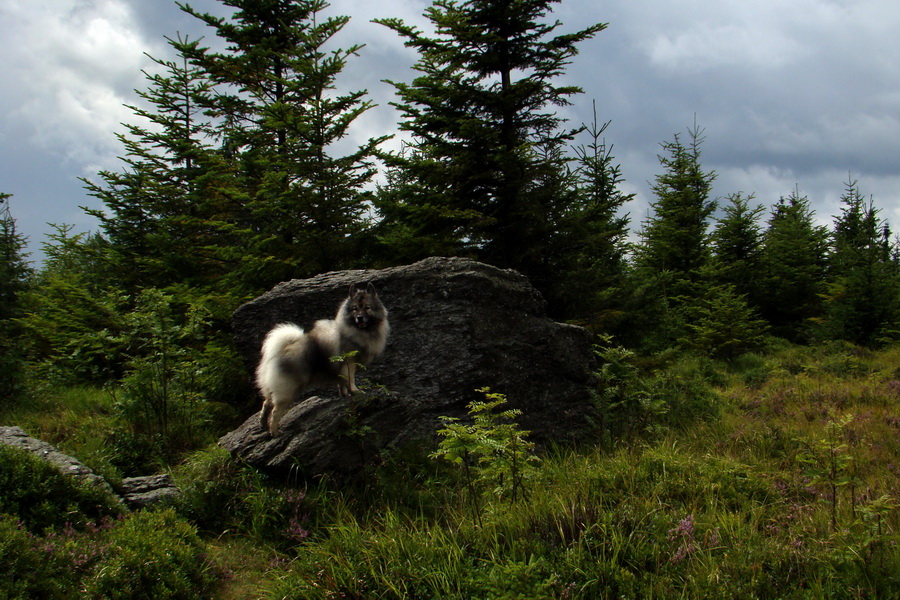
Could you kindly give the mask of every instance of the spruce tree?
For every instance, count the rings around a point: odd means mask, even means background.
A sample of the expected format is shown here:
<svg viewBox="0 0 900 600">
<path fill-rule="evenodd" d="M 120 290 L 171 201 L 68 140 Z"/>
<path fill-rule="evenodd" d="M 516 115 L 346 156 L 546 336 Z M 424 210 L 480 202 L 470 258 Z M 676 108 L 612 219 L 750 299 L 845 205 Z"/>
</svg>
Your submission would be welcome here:
<svg viewBox="0 0 900 600">
<path fill-rule="evenodd" d="M 349 59 L 359 51 L 359 45 L 328 51 L 324 49 L 349 21 L 349 17 L 321 17 L 320 13 L 329 5 L 323 0 L 222 0 L 237 11 L 228 19 L 201 13 L 181 4 L 183 10 L 207 23 L 228 46 L 224 53 L 198 49 L 191 56 L 193 63 L 204 70 L 215 84 L 215 97 L 206 110 L 216 118 L 224 156 L 235 165 L 231 176 L 220 181 L 216 193 L 236 207 L 227 230 L 236 242 L 222 249 L 221 259 L 235 264 L 237 278 L 252 288 L 264 288 L 286 278 L 309 276 L 322 271 L 355 266 L 361 261 L 360 235 L 368 226 L 367 211 L 370 194 L 365 190 L 376 172 L 374 160 L 383 137 L 370 139 L 348 155 L 332 156 L 331 146 L 345 137 L 351 124 L 372 105 L 364 91 L 336 93 L 336 79 Z"/>
<path fill-rule="evenodd" d="M 16 223 L 10 209 L 9 200 L 13 195 L 0 193 L 0 322 L 13 318 L 17 312 L 19 296 L 26 286 L 31 274 L 31 268 L 27 263 L 27 254 L 24 250 L 28 241 L 17 230 Z"/>
<path fill-rule="evenodd" d="M 727 196 L 727 203 L 722 208 L 722 216 L 718 218 L 712 237 L 712 244 L 714 263 L 714 277 L 720 283 L 733 286 L 736 293 L 746 297 L 751 306 L 759 308 L 765 292 L 760 283 L 762 244 L 762 230 L 760 219 L 765 210 L 761 205 L 751 206 L 753 195 L 745 197 L 740 193 Z"/>
<path fill-rule="evenodd" d="M 716 173 L 704 171 L 700 159 L 700 147 L 704 140 L 703 132 L 696 124 L 688 131 L 690 140 L 688 145 L 683 144 L 677 133 L 673 141 L 660 144 L 666 154 L 657 156 L 664 172 L 656 176 L 652 189 L 657 200 L 650 205 L 654 213 L 644 223 L 639 258 L 640 266 L 654 273 L 669 272 L 673 279 L 673 295 L 689 293 L 690 284 L 699 281 L 701 270 L 706 265 L 709 258 L 708 221 L 717 204 L 709 196 Z"/>
<path fill-rule="evenodd" d="M 425 12 L 436 33 L 430 36 L 396 18 L 376 21 L 396 31 L 420 56 L 414 68 L 420 74 L 410 83 L 392 82 L 400 99 L 394 104 L 402 115 L 401 129 L 412 135 L 407 152 L 393 157 L 393 166 L 404 173 L 397 178 L 404 186 L 379 196 L 377 206 L 383 218 L 382 239 L 421 252 L 405 258 L 420 258 L 424 252 L 471 255 L 502 267 L 518 268 L 546 291 L 552 279 L 560 276 L 549 259 L 561 226 L 554 218 L 565 213 L 572 196 L 562 193 L 568 183 L 567 159 L 562 153 L 579 129 L 567 129 L 556 110 L 569 104 L 569 98 L 581 89 L 557 83 L 580 44 L 606 27 L 596 24 L 574 33 L 557 34 L 561 23 L 547 18 L 557 0 L 436 0 Z"/>
<path fill-rule="evenodd" d="M 732 359 L 743 353 L 757 350 L 765 346 L 765 336 L 768 329 L 767 325 L 759 316 L 757 311 L 746 302 L 745 296 L 738 293 L 733 285 L 711 283 L 704 287 L 704 292 L 702 296 L 695 298 L 688 309 L 688 318 L 685 324 L 685 337 L 679 341 L 682 346 L 713 357 L 725 359 Z"/>
<path fill-rule="evenodd" d="M 57 384 L 91 383 L 106 383 L 118 374 L 125 342 L 118 337 L 121 321 L 120 310 L 129 300 L 127 293 L 116 288 L 118 277 L 110 271 L 106 249 L 109 245 L 99 234 L 73 233 L 74 226 L 65 224 L 51 224 L 54 230 L 42 244 L 45 257 L 43 265 L 23 299 L 22 316 L 17 321 L 23 332 L 21 346 L 24 350 L 33 376 L 42 381 L 51 381 Z"/>
<path fill-rule="evenodd" d="M 847 181 L 842 200 L 841 213 L 835 220 L 831 241 L 831 251 L 828 257 L 828 285 L 825 302 L 826 317 L 824 329 L 827 336 L 865 345 L 873 345 L 886 336 L 896 324 L 900 311 L 900 282 L 897 265 L 893 258 L 896 248 L 890 239 L 891 233 L 886 221 L 880 218 L 873 199 L 865 200 L 860 192 L 857 180 Z"/>
<path fill-rule="evenodd" d="M 24 251 L 27 241 L 16 229 L 16 224 L 9 207 L 10 194 L 0 193 L 0 345 L 3 349 L 0 353 L 0 406 L 18 392 L 22 382 L 22 359 L 20 329 L 14 320 L 21 315 L 21 296 L 27 288 L 33 271 L 27 261 L 28 254 Z"/>
<path fill-rule="evenodd" d="M 801 197 L 798 190 L 794 190 L 788 198 L 782 197 L 772 209 L 763 238 L 762 265 L 762 285 L 766 292 L 762 302 L 762 314 L 772 327 L 773 333 L 797 342 L 808 341 L 813 320 L 822 317 L 822 294 L 824 290 L 828 232 L 826 228 L 816 225 L 808 198 Z"/>
<path fill-rule="evenodd" d="M 202 71 L 188 62 L 187 56 L 197 50 L 198 42 L 179 38 L 167 40 L 177 54 L 176 60 L 152 59 L 158 68 L 155 72 L 144 72 L 150 87 L 135 92 L 147 103 L 143 107 L 129 106 L 140 122 L 125 125 L 128 131 L 117 136 L 124 150 L 122 171 L 100 171 L 101 184 L 84 179 L 88 192 L 103 201 L 106 209 L 86 211 L 99 219 L 108 244 L 106 253 L 118 286 L 132 293 L 143 287 L 163 287 L 179 282 L 196 285 L 210 282 L 227 270 L 227 266 L 210 259 L 209 248 L 221 242 L 214 235 L 216 218 L 227 218 L 215 204 L 215 194 L 208 194 L 203 182 L 210 180 L 215 169 L 212 122 L 205 113 L 204 105 L 211 101 L 211 84 Z"/>
<path fill-rule="evenodd" d="M 558 257 L 553 261 L 556 272 L 566 275 L 557 279 L 551 291 L 553 299 L 560 308 L 560 317 L 576 318 L 595 328 L 611 333 L 616 332 L 623 321 L 623 308 L 628 292 L 626 257 L 630 216 L 621 213 L 621 208 L 635 196 L 622 191 L 623 178 L 620 165 L 614 162 L 613 149 L 602 136 L 610 123 L 598 124 L 595 107 L 593 121 L 584 128 L 589 138 L 588 143 L 574 148 L 576 159 L 571 179 L 565 183 L 571 191 L 564 212 L 555 219 L 559 224 L 557 235 L 552 238 L 557 244 L 551 256 Z"/>
<path fill-rule="evenodd" d="M 672 345 L 686 334 L 685 325 L 691 314 L 693 303 L 704 295 L 704 285 L 708 284 L 709 243 L 707 230 L 709 217 L 715 208 L 715 201 L 708 199 L 715 172 L 707 172 L 702 168 L 700 147 L 703 141 L 702 130 L 695 125 L 689 130 L 690 142 L 686 146 L 677 133 L 673 141 L 660 144 L 666 153 L 657 157 L 665 171 L 657 176 L 652 187 L 656 200 L 651 205 L 653 212 L 645 221 L 635 259 L 636 289 L 642 305 L 636 307 L 638 326 L 645 329 L 644 342 L 648 349 L 658 350 Z"/>
</svg>

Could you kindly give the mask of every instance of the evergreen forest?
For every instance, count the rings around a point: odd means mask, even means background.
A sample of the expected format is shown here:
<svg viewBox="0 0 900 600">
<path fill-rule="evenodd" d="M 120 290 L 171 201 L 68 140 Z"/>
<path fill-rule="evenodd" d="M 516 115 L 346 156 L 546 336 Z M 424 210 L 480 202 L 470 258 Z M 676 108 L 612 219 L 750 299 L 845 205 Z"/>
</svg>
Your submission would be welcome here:
<svg viewBox="0 0 900 600">
<path fill-rule="evenodd" d="M 559 108 L 592 101 L 563 77 L 581 42 L 604 34 L 604 22 L 573 30 L 552 15 L 557 0 L 434 0 L 425 10 L 430 32 L 390 17 L 376 21 L 417 53 L 409 80 L 391 81 L 402 147 L 389 152 L 389 132 L 354 145 L 348 132 L 374 103 L 341 75 L 366 49 L 343 34 L 350 17 L 334 16 L 325 0 L 220 0 L 233 12 L 225 18 L 177 5 L 206 26 L 216 45 L 172 34 L 164 57 L 153 57 L 130 124 L 118 134 L 122 166 L 82 180 L 86 191 L 102 203 L 93 233 L 57 223 L 43 245 L 44 264 L 32 265 L 10 204 L 14 189 L 0 195 L 0 425 L 16 425 L 76 457 L 113 483 L 134 475 L 170 472 L 185 494 L 171 507 L 128 513 L 15 450 L 0 445 L 0 573 L 0 598 L 899 598 L 900 578 L 900 242 L 859 180 L 838 181 L 842 204 L 827 226 L 799 187 L 769 199 L 742 191 L 712 198 L 715 172 L 703 166 L 704 129 L 695 123 L 669 137 L 662 131 L 650 212 L 634 223 L 600 105 L 591 123 L 566 123 Z M 597 439 L 582 446 L 534 450 L 503 404 L 502 390 L 472 408 L 473 424 L 447 426 L 440 446 L 400 449 L 355 480 L 282 481 L 235 462 L 215 441 L 258 409 L 257 393 L 231 341 L 230 316 L 237 307 L 283 281 L 338 270 L 395 266 L 438 255 L 467 257 L 524 273 L 545 298 L 551 318 L 583 326 L 596 335 Z M 514 444 L 523 470 L 506 474 L 501 459 Z M 470 444 L 472 464 L 453 453 L 453 443 Z"/>
</svg>

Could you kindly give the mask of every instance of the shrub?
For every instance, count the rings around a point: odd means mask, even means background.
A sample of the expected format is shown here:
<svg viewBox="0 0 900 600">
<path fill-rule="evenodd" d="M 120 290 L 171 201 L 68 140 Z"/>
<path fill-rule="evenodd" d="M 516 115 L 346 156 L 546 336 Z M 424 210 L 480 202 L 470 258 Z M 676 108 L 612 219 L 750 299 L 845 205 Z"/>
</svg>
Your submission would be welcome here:
<svg viewBox="0 0 900 600">
<path fill-rule="evenodd" d="M 203 546 L 193 526 L 177 517 L 172 509 L 159 511 L 144 511 L 133 515 L 119 526 L 110 530 L 106 537 L 107 548 L 105 558 L 83 585 L 89 598 L 117 599 L 198 599 L 207 598 L 215 580 L 214 570 L 206 558 Z"/>
<path fill-rule="evenodd" d="M 229 531 L 251 536 L 254 540 L 286 548 L 301 542 L 309 535 L 307 521 L 310 513 L 304 490 L 278 485 L 263 474 L 247 466 L 235 462 L 227 451 L 218 446 L 192 454 L 174 474 L 183 492 L 176 506 L 178 510 L 202 529 L 216 534 Z"/>
<path fill-rule="evenodd" d="M 142 292 L 133 311 L 125 316 L 125 338 L 130 348 L 126 374 L 121 381 L 121 397 L 118 403 L 124 417 L 131 425 L 135 436 L 147 440 L 160 439 L 163 451 L 170 453 L 191 447 L 203 430 L 206 418 L 206 404 L 199 380 L 200 368 L 197 359 L 201 333 L 207 325 L 208 313 L 200 306 L 191 306 L 184 315 L 178 314 L 172 297 L 156 289 L 147 289 Z"/>
<path fill-rule="evenodd" d="M 504 395 L 490 392 L 488 388 L 477 390 L 485 394 L 486 402 L 474 401 L 468 405 L 471 423 L 462 423 L 454 417 L 442 417 L 445 427 L 437 432 L 443 438 L 439 444 L 439 449 L 432 455 L 436 458 L 442 458 L 461 468 L 468 493 L 477 517 L 480 518 L 480 496 L 486 494 L 515 501 L 524 498 L 527 494 L 526 482 L 534 476 L 535 466 L 539 459 L 533 454 L 534 443 L 527 440 L 529 432 L 520 430 L 514 420 L 522 412 L 516 409 L 508 409 L 497 413 L 493 411 L 507 402 Z"/>
<path fill-rule="evenodd" d="M 717 409 L 712 384 L 722 383 L 722 377 L 716 370 L 711 359 L 688 355 L 652 373 L 646 373 L 647 369 L 639 367 L 637 354 L 622 347 L 609 345 L 610 339 L 605 339 L 603 344 L 594 348 L 602 366 L 595 372 L 596 387 L 593 391 L 593 399 L 601 419 L 601 440 L 605 442 L 606 438 L 631 440 L 640 435 L 652 437 L 661 435 L 669 428 L 684 428 L 699 420 L 715 416 Z M 663 362 L 667 358 L 661 355 Z"/>
<path fill-rule="evenodd" d="M 203 548 L 193 526 L 177 518 L 173 511 L 140 512 L 118 522 L 109 516 L 121 513 L 119 507 L 106 491 L 62 474 L 54 467 L 20 449 L 0 445 L 0 573 L 0 598 L 68 598 L 72 597 L 137 599 L 142 598 L 206 598 L 213 582 L 213 572 L 203 555 Z"/>
<path fill-rule="evenodd" d="M 712 357 L 729 359 L 746 352 L 758 350 L 764 346 L 767 327 L 764 321 L 758 318 L 755 311 L 747 302 L 744 296 L 737 294 L 733 286 L 712 286 L 704 297 L 696 299 L 691 307 L 687 308 L 688 318 L 685 326 L 687 335 L 679 341 L 683 347 Z"/>
<path fill-rule="evenodd" d="M 46 553 L 41 551 L 38 546 L 39 540 L 24 529 L 16 518 L 10 515 L 0 514 L 0 589 L 0 598 L 22 599 L 35 598 L 64 598 L 62 586 L 54 574 L 59 570 L 46 559 Z"/>
<path fill-rule="evenodd" d="M 66 385 L 76 383 L 102 383 L 119 376 L 124 349 L 122 341 L 117 335 L 122 326 L 120 311 L 126 300 L 126 296 L 111 290 L 97 290 L 88 285 L 77 275 L 65 273 L 44 275 L 42 283 L 23 296 L 24 316 L 17 321 L 24 334 L 22 340 L 29 359 L 33 379 Z"/>
<path fill-rule="evenodd" d="M 595 347 L 595 353 L 602 363 L 595 374 L 597 385 L 592 395 L 600 420 L 599 424 L 602 445 L 608 445 L 607 436 L 617 439 L 624 437 L 630 437 L 646 428 L 664 407 L 649 404 L 641 389 L 641 382 L 634 352 L 619 346 L 606 345 Z M 606 339 L 607 344 L 611 341 Z"/>
<path fill-rule="evenodd" d="M 28 531 L 39 533 L 49 528 L 60 528 L 68 524 L 79 526 L 107 515 L 117 514 L 120 510 L 114 498 L 105 490 L 63 474 L 56 467 L 20 449 L 0 444 L 0 513 L 7 513 L 19 519 Z"/>
</svg>

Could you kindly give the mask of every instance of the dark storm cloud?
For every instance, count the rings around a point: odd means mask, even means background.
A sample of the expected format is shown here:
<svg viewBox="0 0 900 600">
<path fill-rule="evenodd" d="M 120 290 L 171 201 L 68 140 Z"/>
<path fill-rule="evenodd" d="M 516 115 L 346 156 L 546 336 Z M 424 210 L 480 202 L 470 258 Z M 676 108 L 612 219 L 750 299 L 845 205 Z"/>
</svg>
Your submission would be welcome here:
<svg viewBox="0 0 900 600">
<path fill-rule="evenodd" d="M 718 0 L 691 0 L 675 3 L 658 0 L 562 0 L 553 16 L 563 22 L 559 32 L 575 31 L 596 22 L 609 22 L 609 28 L 582 45 L 564 79 L 586 91 L 561 113 L 575 126 L 591 120 L 594 100 L 600 122 L 612 121 L 605 135 L 627 179 L 625 189 L 639 196 L 631 208 L 634 228 L 645 216 L 651 198 L 649 184 L 658 172 L 659 144 L 680 134 L 683 140 L 694 119 L 705 129 L 704 166 L 718 172 L 714 195 L 755 192 L 759 201 L 768 205 L 797 187 L 810 198 L 824 222 L 831 220 L 847 177 L 859 178 L 863 193 L 872 194 L 887 217 L 900 224 L 900 71 L 899 4 L 890 0 L 781 0 L 774 2 L 722 2 Z M 0 192 L 15 194 L 13 207 L 36 206 L 35 214 L 71 217 L 79 204 L 91 204 L 74 175 L 93 176 L 99 168 L 115 168 L 121 149 L 113 136 L 132 115 L 121 104 L 138 102 L 131 89 L 146 87 L 140 70 L 153 66 L 143 53 L 168 58 L 165 37 L 180 34 L 213 42 L 211 30 L 167 0 L 56 0 L 52 6 L 27 0 L 5 0 L 0 7 L 0 35 L 5 40 L 0 75 L 8 84 L 0 101 L 0 156 L 31 157 L 32 168 L 3 169 Z M 397 114 L 389 105 L 394 91 L 383 79 L 410 81 L 416 56 L 387 28 L 371 23 L 372 18 L 396 16 L 425 29 L 425 0 L 373 2 L 334 0 L 328 14 L 351 15 L 351 21 L 333 42 L 338 47 L 366 44 L 338 81 L 340 89 L 366 89 L 379 106 L 356 124 L 350 143 L 395 131 Z M 203 13 L 226 14 L 228 9 L 215 0 L 194 0 L 190 4 Z M 47 228 L 30 219 L 24 229 L 36 247 Z"/>
</svg>

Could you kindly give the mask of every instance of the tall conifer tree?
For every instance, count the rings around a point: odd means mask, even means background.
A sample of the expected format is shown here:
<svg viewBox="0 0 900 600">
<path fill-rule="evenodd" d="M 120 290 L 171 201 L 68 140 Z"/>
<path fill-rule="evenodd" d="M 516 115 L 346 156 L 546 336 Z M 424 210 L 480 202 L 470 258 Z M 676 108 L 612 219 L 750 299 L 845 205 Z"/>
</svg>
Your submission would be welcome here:
<svg viewBox="0 0 900 600">
<path fill-rule="evenodd" d="M 410 146 L 404 154 L 394 157 L 394 167 L 403 171 L 394 180 L 404 185 L 379 196 L 378 207 L 384 219 L 383 239 L 414 251 L 472 255 L 500 266 L 520 269 L 545 289 L 554 276 L 551 258 L 554 238 L 561 229 L 553 216 L 565 213 L 572 196 L 561 193 L 568 185 L 563 149 L 579 129 L 565 129 L 556 108 L 569 104 L 569 98 L 581 89 L 556 83 L 580 44 L 606 27 L 600 23 L 571 34 L 556 34 L 561 22 L 546 19 L 557 0 L 436 0 L 425 12 L 436 32 L 430 36 L 396 18 L 378 21 L 400 34 L 419 53 L 418 76 L 410 83 L 393 82 L 400 100 L 395 104 L 402 116 L 401 129 L 411 133 Z"/>
<path fill-rule="evenodd" d="M 658 349 L 670 346 L 686 335 L 685 323 L 690 317 L 693 302 L 704 295 L 703 287 L 707 278 L 709 259 L 708 221 L 716 205 L 709 197 L 715 173 L 706 171 L 702 168 L 700 147 L 704 140 L 701 129 L 695 124 L 689 131 L 690 143 L 685 145 L 677 133 L 673 141 L 660 144 L 666 153 L 658 156 L 663 172 L 657 176 L 652 188 L 656 201 L 651 204 L 652 213 L 644 223 L 635 263 L 639 294 L 642 299 L 642 306 L 637 307 L 645 328 L 652 322 L 644 337 L 648 348 Z"/>
<path fill-rule="evenodd" d="M 813 319 L 822 317 L 822 293 L 824 289 L 828 233 L 826 228 L 816 225 L 808 198 L 800 196 L 799 191 L 795 189 L 788 198 L 782 197 L 772 210 L 763 239 L 762 266 L 762 281 L 766 294 L 763 300 L 762 315 L 772 326 L 773 333 L 795 341 L 808 341 Z"/>
<path fill-rule="evenodd" d="M 21 348 L 19 328 L 13 319 L 20 316 L 21 296 L 28 284 L 32 271 L 27 261 L 26 240 L 17 230 L 15 221 L 9 208 L 10 194 L 0 193 L 0 345 L 3 349 L 0 353 L 0 406 L 17 392 L 21 383 Z"/>
<path fill-rule="evenodd" d="M 555 257 L 555 271 L 560 274 L 552 289 L 553 298 L 561 307 L 559 316 L 578 319 L 607 332 L 614 332 L 622 324 L 624 304 L 629 293 L 626 272 L 627 241 L 630 216 L 621 212 L 622 207 L 635 196 L 622 192 L 621 185 L 624 181 L 620 165 L 614 162 L 611 145 L 607 144 L 603 136 L 610 123 L 598 124 L 595 106 L 593 122 L 586 125 L 586 132 L 590 139 L 588 143 L 574 148 L 576 159 L 571 181 L 567 182 L 570 199 L 561 215 L 553 220 L 559 223 L 559 230 L 554 239 L 557 243 L 550 255 Z"/>
<path fill-rule="evenodd" d="M 690 140 L 688 145 L 683 144 L 679 135 L 675 136 L 674 141 L 661 143 L 665 154 L 658 157 L 664 172 L 658 175 L 652 188 L 656 200 L 652 205 L 653 213 L 643 225 L 639 264 L 655 273 L 667 272 L 671 274 L 676 285 L 676 294 L 687 292 L 685 285 L 698 281 L 709 257 L 708 221 L 717 204 L 709 196 L 716 173 L 704 171 L 700 159 L 700 147 L 704 141 L 703 132 L 696 124 L 688 131 Z"/>
<path fill-rule="evenodd" d="M 684 315 L 682 309 L 694 299 L 703 295 L 702 288 L 708 269 L 710 253 L 708 228 L 710 216 L 715 209 L 717 203 L 708 197 L 717 174 L 713 171 L 706 172 L 700 161 L 700 147 L 704 141 L 703 132 L 696 124 L 688 132 L 691 141 L 686 146 L 676 133 L 674 141 L 660 144 L 667 154 L 659 155 L 659 162 L 665 171 L 657 176 L 652 188 L 656 201 L 651 204 L 653 212 L 644 223 L 636 263 L 641 278 L 658 282 L 661 305 L 666 307 L 665 324 L 658 328 L 664 340 L 672 341 L 679 333 Z"/>
<path fill-rule="evenodd" d="M 24 289 L 31 273 L 31 269 L 27 262 L 27 255 L 24 251 L 26 244 L 26 239 L 17 230 L 16 223 L 9 206 L 9 200 L 13 195 L 0 193 L 0 320 L 6 320 L 15 317 L 19 296 Z"/>
<path fill-rule="evenodd" d="M 718 219 L 712 238 L 715 278 L 718 282 L 733 286 L 736 293 L 745 297 L 751 306 L 759 308 L 765 292 L 760 282 L 762 244 L 762 230 L 760 219 L 765 210 L 761 205 L 751 206 L 752 194 L 746 197 L 739 193 L 728 196 L 727 203 L 722 208 L 722 216 Z"/>
<path fill-rule="evenodd" d="M 896 248 L 891 239 L 891 232 L 886 222 L 878 216 L 879 212 L 871 198 L 867 202 L 860 192 L 857 181 L 848 181 L 843 195 L 841 214 L 835 218 L 834 229 L 831 238 L 831 251 L 828 258 L 828 286 L 825 303 L 826 316 L 825 329 L 827 335 L 865 345 L 874 345 L 897 325 L 900 296 L 900 280 L 898 276 L 898 266 L 893 257 Z"/>
<path fill-rule="evenodd" d="M 324 0 L 222 0 L 237 11 L 228 19 L 199 13 L 185 5 L 181 8 L 207 23 L 228 44 L 226 52 L 196 51 L 191 57 L 216 83 L 216 97 L 207 109 L 217 120 L 225 156 L 236 163 L 231 179 L 217 191 L 239 207 L 229 228 L 237 241 L 225 258 L 240 263 L 236 274 L 253 287 L 265 287 L 286 278 L 312 275 L 322 271 L 353 266 L 358 262 L 360 234 L 365 228 L 369 196 L 365 189 L 376 172 L 374 162 L 378 146 L 386 137 L 373 138 L 345 156 L 332 156 L 330 147 L 346 136 L 353 121 L 372 106 L 363 90 L 338 94 L 334 85 L 347 60 L 358 52 L 359 46 L 329 51 L 323 48 L 349 22 L 349 17 L 320 17 L 328 5 Z"/>
<path fill-rule="evenodd" d="M 179 38 L 167 40 L 178 56 L 173 60 L 152 59 L 158 68 L 155 72 L 145 72 L 149 87 L 136 93 L 147 103 L 143 106 L 129 106 L 141 123 L 126 124 L 127 132 L 117 135 L 125 151 L 121 159 L 126 165 L 121 171 L 100 171 L 101 184 L 85 179 L 87 191 L 104 202 L 105 210 L 87 210 L 100 220 L 108 245 L 107 254 L 119 286 L 131 291 L 150 286 L 164 287 L 175 282 L 194 284 L 206 283 L 229 268 L 210 258 L 209 247 L 221 242 L 213 237 L 214 219 L 221 218 L 221 207 L 215 207 L 215 196 L 207 193 L 204 184 L 216 169 L 212 123 L 203 107 L 211 102 L 211 84 L 202 71 L 188 62 L 187 56 L 197 50 L 198 42 Z"/>
</svg>

